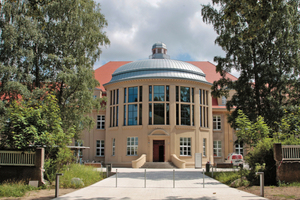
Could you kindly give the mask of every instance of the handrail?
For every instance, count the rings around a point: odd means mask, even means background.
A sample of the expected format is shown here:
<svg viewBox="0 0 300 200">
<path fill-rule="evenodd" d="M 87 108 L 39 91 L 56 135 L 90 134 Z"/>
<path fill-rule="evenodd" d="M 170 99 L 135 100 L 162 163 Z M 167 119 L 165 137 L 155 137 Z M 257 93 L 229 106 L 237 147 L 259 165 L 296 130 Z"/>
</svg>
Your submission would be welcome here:
<svg viewBox="0 0 300 200">
<path fill-rule="evenodd" d="M 35 152 L 31 152 L 13 151 L 0 151 L 0 165 L 19 166 L 35 166 L 36 157 L 36 153 Z"/>
</svg>

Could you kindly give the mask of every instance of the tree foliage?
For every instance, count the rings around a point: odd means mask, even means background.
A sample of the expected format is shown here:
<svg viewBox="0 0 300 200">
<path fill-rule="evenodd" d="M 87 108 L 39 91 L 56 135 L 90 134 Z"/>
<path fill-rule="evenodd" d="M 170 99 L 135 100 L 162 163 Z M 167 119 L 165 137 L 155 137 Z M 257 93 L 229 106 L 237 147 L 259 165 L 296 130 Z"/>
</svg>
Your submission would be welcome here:
<svg viewBox="0 0 300 200">
<path fill-rule="evenodd" d="M 25 100 L 34 98 L 38 99 L 46 94 L 51 93 L 56 96 L 59 107 L 63 131 L 67 132 L 72 126 L 78 134 L 85 128 L 91 125 L 92 119 L 86 114 L 91 112 L 93 108 L 100 108 L 100 100 L 93 99 L 93 89 L 100 84 L 94 79 L 93 65 L 100 55 L 102 46 L 110 43 L 103 29 L 108 25 L 100 10 L 100 5 L 91 0 L 4 0 L 1 5 L 0 22 L 0 95 L 2 99 L 8 99 L 7 104 L 11 104 L 15 100 L 21 95 Z"/>
<path fill-rule="evenodd" d="M 269 132 L 270 132 L 269 128 L 262 117 L 258 115 L 256 122 L 251 122 L 248 117 L 244 114 L 242 110 L 238 110 L 238 116 L 235 121 L 236 125 L 238 128 L 236 131 L 236 133 L 238 140 L 244 143 L 249 145 L 250 147 L 257 144 L 260 140 L 269 136 Z"/>
<path fill-rule="evenodd" d="M 226 53 L 225 57 L 216 56 L 214 60 L 217 64 L 217 71 L 222 77 L 219 81 L 215 81 L 212 88 L 214 96 L 228 95 L 228 88 L 236 91 L 231 100 L 227 102 L 227 110 L 234 109 L 229 118 L 229 122 L 236 128 L 235 118 L 238 116 L 238 110 L 242 110 L 249 117 L 250 121 L 255 121 L 258 116 L 262 116 L 267 124 L 277 132 L 278 128 L 274 122 L 280 120 L 284 113 L 284 106 L 289 105 L 294 105 L 299 103 L 299 50 L 300 46 L 299 39 L 299 0 L 280 0 L 276 1 L 264 0 L 241 0 L 237 1 L 223 0 L 212 0 L 213 6 L 209 5 L 203 5 L 202 12 L 204 22 L 212 24 L 218 36 L 215 41 Z M 225 75 L 234 69 L 240 72 L 240 76 L 237 81 L 232 81 Z"/>
<path fill-rule="evenodd" d="M 0 144 L 2 148 L 16 149 L 25 150 L 23 151 L 34 149 L 39 146 L 45 148 L 47 153 L 51 153 L 53 148 L 62 147 L 69 143 L 74 133 L 74 129 L 71 126 L 68 131 L 69 134 L 65 134 L 61 127 L 62 123 L 60 116 L 60 113 L 55 96 L 49 94 L 42 100 L 29 99 L 27 101 L 20 99 L 18 101 L 14 100 L 6 110 L 5 117 L 6 119 L 0 133 L 1 137 Z"/>
</svg>

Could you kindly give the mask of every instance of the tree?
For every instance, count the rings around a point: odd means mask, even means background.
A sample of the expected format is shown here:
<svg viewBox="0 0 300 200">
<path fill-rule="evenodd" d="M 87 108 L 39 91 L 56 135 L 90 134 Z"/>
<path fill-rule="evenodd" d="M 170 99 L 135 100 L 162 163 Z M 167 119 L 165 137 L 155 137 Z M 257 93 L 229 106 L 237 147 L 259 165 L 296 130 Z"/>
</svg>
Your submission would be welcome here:
<svg viewBox="0 0 300 200">
<path fill-rule="evenodd" d="M 262 117 L 258 115 L 256 122 L 251 122 L 248 117 L 244 114 L 242 110 L 238 110 L 238 116 L 235 120 L 235 123 L 238 129 L 236 130 L 236 134 L 239 141 L 247 144 L 251 147 L 256 144 L 261 140 L 269 136 L 269 128 Z"/>
<path fill-rule="evenodd" d="M 63 130 L 61 127 L 62 123 L 59 109 L 55 96 L 48 94 L 42 100 L 28 99 L 27 101 L 20 99 L 18 101 L 14 100 L 6 110 L 5 117 L 6 119 L 0 133 L 1 137 L 0 144 L 1 148 L 15 149 L 19 149 L 24 151 L 29 150 L 34 150 L 36 147 L 41 146 L 45 148 L 48 155 L 54 149 L 52 148 L 64 147 L 69 143 L 73 135 L 74 129 L 72 127 L 68 129 L 69 134 L 64 134 Z"/>
<path fill-rule="evenodd" d="M 288 105 L 294 105 L 299 103 L 299 51 L 300 47 L 299 38 L 299 0 L 280 0 L 276 1 L 264 0 L 242 0 L 238 1 L 218 0 L 213 0 L 213 5 L 218 5 L 217 9 L 209 5 L 204 5 L 202 9 L 202 14 L 204 22 L 213 24 L 215 30 L 218 36 L 214 42 L 221 46 L 226 53 L 225 57 L 215 56 L 214 61 L 218 63 L 216 69 L 222 77 L 219 81 L 214 81 L 212 89 L 212 94 L 218 97 L 228 95 L 228 90 L 231 89 L 236 91 L 231 100 L 227 102 L 226 106 L 228 110 L 233 110 L 230 115 L 229 122 L 236 128 L 235 118 L 238 116 L 238 110 L 242 110 L 248 116 L 251 121 L 255 121 L 258 116 L 262 116 L 267 124 L 271 127 L 274 132 L 278 131 L 278 127 L 274 122 L 280 120 L 284 113 L 284 107 Z M 234 69 L 240 72 L 240 76 L 236 82 L 226 78 L 226 74 Z"/>
<path fill-rule="evenodd" d="M 74 127 L 77 134 L 92 124 L 92 119 L 87 114 L 91 112 L 93 108 L 100 108 L 100 104 L 101 100 L 93 98 L 93 89 L 99 85 L 94 76 L 93 65 L 100 55 L 101 51 L 100 45 L 108 45 L 109 41 L 103 29 L 108 24 L 100 11 L 100 4 L 96 4 L 93 0 L 4 0 L 1 5 L 0 22 L 0 97 L 7 100 L 5 107 L 6 107 L 22 95 L 23 100 L 34 99 L 39 99 L 46 94 L 52 93 L 56 96 L 59 107 L 63 130 L 66 134 L 70 127 Z M 4 111 L 2 108 L 2 115 Z"/>
</svg>

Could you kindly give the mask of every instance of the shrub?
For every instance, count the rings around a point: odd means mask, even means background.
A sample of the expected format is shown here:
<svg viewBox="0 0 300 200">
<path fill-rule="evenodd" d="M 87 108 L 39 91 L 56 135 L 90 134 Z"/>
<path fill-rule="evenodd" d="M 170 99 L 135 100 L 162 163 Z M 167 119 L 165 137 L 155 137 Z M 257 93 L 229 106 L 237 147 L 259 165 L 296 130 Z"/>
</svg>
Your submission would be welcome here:
<svg viewBox="0 0 300 200">
<path fill-rule="evenodd" d="M 274 141 L 272 138 L 265 138 L 260 141 L 257 144 L 245 157 L 246 162 L 248 163 L 251 170 L 250 174 L 248 176 L 248 180 L 251 180 L 252 185 L 259 185 L 259 177 L 254 174 L 258 171 L 260 171 L 264 172 L 264 175 L 265 185 L 276 185 L 276 163 L 274 159 L 273 151 L 273 147 Z M 259 166 L 264 166 L 262 167 Z"/>
<path fill-rule="evenodd" d="M 10 183 L 6 182 L 8 183 L 2 183 L 4 184 L 0 185 L 0 197 L 23 197 L 27 191 L 30 191 L 38 189 L 34 187 L 29 185 L 24 184 L 24 182 L 20 182 Z"/>
<path fill-rule="evenodd" d="M 87 186 L 99 181 L 103 179 L 103 175 L 102 172 L 99 172 L 95 170 L 95 168 L 78 164 L 71 164 L 61 172 L 63 173 L 63 176 L 60 177 L 60 186 L 63 188 L 78 188 L 83 187 L 83 185 L 81 184 L 72 184 L 71 181 L 73 178 L 77 178 L 81 179 L 85 186 Z"/>
</svg>

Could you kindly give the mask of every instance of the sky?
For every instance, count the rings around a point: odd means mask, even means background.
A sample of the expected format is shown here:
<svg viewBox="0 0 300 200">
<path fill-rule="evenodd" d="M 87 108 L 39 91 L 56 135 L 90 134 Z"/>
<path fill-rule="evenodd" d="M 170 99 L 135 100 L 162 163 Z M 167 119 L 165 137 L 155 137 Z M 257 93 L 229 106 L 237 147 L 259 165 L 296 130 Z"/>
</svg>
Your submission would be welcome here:
<svg viewBox="0 0 300 200">
<path fill-rule="evenodd" d="M 105 15 L 108 25 L 104 30 L 106 33 L 111 43 L 108 47 L 102 47 L 102 53 L 99 61 L 95 63 L 94 68 L 95 70 L 110 61 L 132 61 L 148 59 L 151 54 L 152 45 L 157 42 L 162 42 L 166 44 L 170 58 L 175 60 L 188 61 L 209 61 L 216 64 L 213 60 L 215 56 L 225 56 L 224 52 L 215 42 L 217 35 L 214 30 L 212 25 L 204 23 L 202 19 L 201 12 L 202 4 L 211 4 L 211 0 L 94 0 L 101 5 L 101 13 Z M 238 72 L 232 72 L 233 75 L 238 76 Z"/>
</svg>

